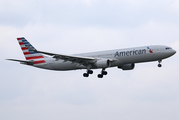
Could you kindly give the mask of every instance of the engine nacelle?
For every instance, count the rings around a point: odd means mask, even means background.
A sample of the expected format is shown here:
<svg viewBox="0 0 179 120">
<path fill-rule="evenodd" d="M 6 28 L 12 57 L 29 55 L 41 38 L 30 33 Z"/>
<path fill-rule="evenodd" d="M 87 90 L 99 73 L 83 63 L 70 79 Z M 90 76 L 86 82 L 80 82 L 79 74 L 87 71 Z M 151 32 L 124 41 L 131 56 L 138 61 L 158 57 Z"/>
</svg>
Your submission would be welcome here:
<svg viewBox="0 0 179 120">
<path fill-rule="evenodd" d="M 120 66 L 117 67 L 121 69 L 124 70 L 130 70 L 134 69 L 135 65 L 134 63 L 130 64 L 127 64 Z"/>
<path fill-rule="evenodd" d="M 101 68 L 106 68 L 111 66 L 111 61 L 107 59 L 101 59 L 103 60 L 99 60 L 95 63 L 96 67 Z"/>
</svg>

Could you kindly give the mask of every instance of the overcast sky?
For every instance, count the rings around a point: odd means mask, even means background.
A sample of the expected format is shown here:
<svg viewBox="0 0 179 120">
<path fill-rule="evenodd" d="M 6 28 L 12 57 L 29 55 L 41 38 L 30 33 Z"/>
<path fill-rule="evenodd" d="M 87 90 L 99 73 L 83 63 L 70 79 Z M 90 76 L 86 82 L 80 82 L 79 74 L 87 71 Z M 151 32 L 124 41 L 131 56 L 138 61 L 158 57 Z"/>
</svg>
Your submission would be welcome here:
<svg viewBox="0 0 179 120">
<path fill-rule="evenodd" d="M 108 75 L 102 79 L 98 79 L 97 75 L 101 70 L 94 70 L 94 74 L 87 78 L 81 76 L 86 70 L 68 71 L 52 71 L 40 69 L 22 65 L 17 62 L 6 61 L 7 58 L 25 59 L 16 39 L 18 37 L 25 37 L 34 46 L 39 50 L 62 54 L 71 54 L 132 47 L 148 45 L 165 45 L 170 46 L 174 49 L 179 52 L 179 0 L 49 0 L 0 0 L 0 56 L 0 60 L 1 64 L 0 69 L 1 76 L 0 83 L 0 119 L 3 120 L 120 120 L 179 120 L 179 74 L 178 70 L 179 66 L 179 57 L 178 53 L 168 59 L 162 61 L 162 68 L 158 68 L 156 62 L 137 64 L 134 70 L 130 71 L 123 71 L 117 68 L 111 68 L 107 69 Z"/>
</svg>

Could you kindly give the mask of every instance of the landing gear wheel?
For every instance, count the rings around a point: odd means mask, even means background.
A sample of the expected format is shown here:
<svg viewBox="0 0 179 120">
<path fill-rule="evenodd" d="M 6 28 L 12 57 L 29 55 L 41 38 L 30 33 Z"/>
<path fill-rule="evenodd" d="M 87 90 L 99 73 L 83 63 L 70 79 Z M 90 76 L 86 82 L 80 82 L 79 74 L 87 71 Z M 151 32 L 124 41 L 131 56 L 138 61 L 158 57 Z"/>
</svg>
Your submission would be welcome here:
<svg viewBox="0 0 179 120">
<path fill-rule="evenodd" d="M 88 77 L 90 75 L 88 73 L 84 73 L 83 75 L 84 77 Z"/>
<path fill-rule="evenodd" d="M 107 71 L 102 71 L 102 75 L 107 75 Z"/>
<path fill-rule="evenodd" d="M 162 67 L 161 63 L 162 61 L 163 60 L 159 60 L 158 62 L 158 64 L 159 62 L 158 67 Z"/>
<path fill-rule="evenodd" d="M 103 78 L 103 75 L 102 74 L 98 74 L 98 78 Z"/>
<path fill-rule="evenodd" d="M 89 74 L 93 74 L 93 71 L 91 70 L 87 70 L 88 75 Z"/>
<path fill-rule="evenodd" d="M 160 64 L 158 64 L 158 67 L 162 67 L 162 65 Z"/>
</svg>

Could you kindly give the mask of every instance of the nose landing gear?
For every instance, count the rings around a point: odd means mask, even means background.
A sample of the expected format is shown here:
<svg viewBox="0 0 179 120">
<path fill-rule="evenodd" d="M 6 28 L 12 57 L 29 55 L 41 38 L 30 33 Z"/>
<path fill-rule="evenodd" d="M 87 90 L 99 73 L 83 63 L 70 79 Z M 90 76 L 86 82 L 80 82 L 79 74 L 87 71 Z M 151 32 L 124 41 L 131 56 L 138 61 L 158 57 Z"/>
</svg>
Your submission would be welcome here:
<svg viewBox="0 0 179 120">
<path fill-rule="evenodd" d="M 157 61 L 159 62 L 158 67 L 162 67 L 161 62 L 163 61 L 161 60 Z"/>
</svg>

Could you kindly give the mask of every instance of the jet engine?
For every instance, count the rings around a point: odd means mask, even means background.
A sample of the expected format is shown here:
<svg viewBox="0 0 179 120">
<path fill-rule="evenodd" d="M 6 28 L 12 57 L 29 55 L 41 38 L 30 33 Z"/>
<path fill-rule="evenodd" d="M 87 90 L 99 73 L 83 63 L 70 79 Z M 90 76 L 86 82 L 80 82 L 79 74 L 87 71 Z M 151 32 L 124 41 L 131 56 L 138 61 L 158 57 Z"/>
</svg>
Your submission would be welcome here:
<svg viewBox="0 0 179 120">
<path fill-rule="evenodd" d="M 101 68 L 106 68 L 111 66 L 111 61 L 107 59 L 102 59 L 100 60 L 99 60 L 95 63 L 96 67 Z"/>
<path fill-rule="evenodd" d="M 120 66 L 117 67 L 121 69 L 124 70 L 130 70 L 134 69 L 135 65 L 134 63 L 130 64 L 127 64 Z"/>
</svg>

